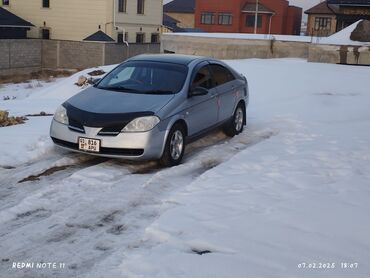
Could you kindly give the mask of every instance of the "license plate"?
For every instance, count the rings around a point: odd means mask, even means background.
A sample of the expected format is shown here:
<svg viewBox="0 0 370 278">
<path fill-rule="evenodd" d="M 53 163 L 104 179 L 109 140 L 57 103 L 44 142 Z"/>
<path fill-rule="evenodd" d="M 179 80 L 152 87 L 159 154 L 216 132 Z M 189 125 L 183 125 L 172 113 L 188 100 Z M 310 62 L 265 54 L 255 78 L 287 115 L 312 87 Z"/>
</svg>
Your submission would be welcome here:
<svg viewBox="0 0 370 278">
<path fill-rule="evenodd" d="M 100 140 L 92 139 L 88 138 L 84 138 L 80 137 L 79 140 L 79 150 L 91 152 L 99 152 L 100 150 Z"/>
</svg>

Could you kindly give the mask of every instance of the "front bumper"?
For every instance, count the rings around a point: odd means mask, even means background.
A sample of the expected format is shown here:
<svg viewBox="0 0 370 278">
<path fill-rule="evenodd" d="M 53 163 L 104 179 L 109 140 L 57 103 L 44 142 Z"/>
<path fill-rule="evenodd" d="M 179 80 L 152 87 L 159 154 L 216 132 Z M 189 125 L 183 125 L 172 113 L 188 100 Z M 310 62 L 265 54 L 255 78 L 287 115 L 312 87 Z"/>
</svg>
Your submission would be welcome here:
<svg viewBox="0 0 370 278">
<path fill-rule="evenodd" d="M 167 132 L 166 130 L 160 131 L 157 126 L 148 132 L 126 133 L 120 133 L 115 136 L 104 136 L 98 135 L 101 128 L 84 127 L 85 132 L 80 132 L 72 130 L 66 125 L 56 122 L 53 118 L 50 129 L 50 135 L 55 144 L 60 147 L 73 151 L 99 156 L 107 157 L 120 158 L 134 160 L 144 160 L 159 159 L 162 155 L 164 149 Z M 78 138 L 80 137 L 95 139 L 100 139 L 101 144 L 99 153 L 81 151 L 78 147 Z"/>
</svg>

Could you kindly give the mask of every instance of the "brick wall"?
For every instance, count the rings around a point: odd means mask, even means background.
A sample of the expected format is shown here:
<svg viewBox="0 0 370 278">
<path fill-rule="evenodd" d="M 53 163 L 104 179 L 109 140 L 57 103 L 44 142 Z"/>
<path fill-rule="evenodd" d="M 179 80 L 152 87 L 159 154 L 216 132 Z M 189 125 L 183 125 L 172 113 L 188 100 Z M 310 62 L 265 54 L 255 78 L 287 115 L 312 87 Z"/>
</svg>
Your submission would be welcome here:
<svg viewBox="0 0 370 278">
<path fill-rule="evenodd" d="M 203 30 L 207 32 L 219 32 L 242 33 L 254 33 L 254 26 L 247 26 L 246 22 L 248 16 L 252 16 L 254 14 L 242 12 L 247 1 L 243 0 L 215 0 L 211 1 L 207 0 L 197 0 L 195 6 L 195 27 Z M 289 7 L 289 2 L 285 0 L 259 0 L 259 3 L 274 12 L 272 13 L 261 13 L 259 14 L 262 18 L 261 26 L 257 28 L 257 33 L 262 34 L 268 34 L 270 30 L 272 34 L 294 34 L 299 33 L 301 22 L 300 18 L 303 10 L 300 8 Z M 227 12 L 232 14 L 232 21 L 230 25 L 222 25 L 218 24 L 218 14 Z M 201 16 L 202 12 L 214 12 L 214 24 L 201 24 Z M 252 3 L 256 1 L 248 1 Z"/>
</svg>

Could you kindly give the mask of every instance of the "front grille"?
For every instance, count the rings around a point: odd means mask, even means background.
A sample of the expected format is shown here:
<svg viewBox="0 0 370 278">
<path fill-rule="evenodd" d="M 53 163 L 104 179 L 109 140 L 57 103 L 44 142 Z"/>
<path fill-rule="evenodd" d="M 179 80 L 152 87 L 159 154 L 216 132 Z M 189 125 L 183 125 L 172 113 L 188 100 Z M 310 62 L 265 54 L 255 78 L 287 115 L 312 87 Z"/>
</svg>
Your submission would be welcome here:
<svg viewBox="0 0 370 278">
<path fill-rule="evenodd" d="M 73 131 L 81 133 L 85 133 L 85 130 L 83 129 L 78 128 L 74 126 L 69 125 L 68 128 Z"/>
<path fill-rule="evenodd" d="M 103 136 L 117 136 L 121 131 L 124 127 L 123 125 L 118 125 L 120 126 L 114 126 L 106 127 L 102 128 L 98 134 L 98 135 Z"/>
<path fill-rule="evenodd" d="M 51 137 L 54 143 L 58 145 L 72 149 L 78 150 L 78 144 L 76 143 L 74 143 L 58 139 L 57 138 Z"/>
<path fill-rule="evenodd" d="M 85 132 L 84 128 L 82 124 L 76 120 L 75 120 L 72 118 L 69 119 L 69 124 L 68 128 L 73 131 L 75 131 L 81 133 L 85 133 Z"/>
<path fill-rule="evenodd" d="M 139 156 L 143 155 L 144 151 L 144 149 L 129 149 L 115 148 L 111 148 L 101 147 L 99 153 L 92 153 L 95 154 L 107 155 L 128 156 Z M 77 143 L 74 143 L 62 140 L 52 137 L 53 142 L 58 145 L 64 147 L 75 150 L 79 150 L 79 147 Z"/>
</svg>

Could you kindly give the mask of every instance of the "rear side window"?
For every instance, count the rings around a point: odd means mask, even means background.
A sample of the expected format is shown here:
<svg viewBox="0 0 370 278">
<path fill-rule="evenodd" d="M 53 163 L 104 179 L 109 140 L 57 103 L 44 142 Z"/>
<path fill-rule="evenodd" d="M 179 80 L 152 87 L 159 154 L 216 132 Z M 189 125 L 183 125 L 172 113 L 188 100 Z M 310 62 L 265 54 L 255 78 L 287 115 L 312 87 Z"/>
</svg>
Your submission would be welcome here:
<svg viewBox="0 0 370 278">
<path fill-rule="evenodd" d="M 214 64 L 210 65 L 210 66 L 212 73 L 213 79 L 215 86 L 219 86 L 226 83 L 236 79 L 235 78 L 234 75 L 226 68 L 220 65 Z"/>
<path fill-rule="evenodd" d="M 208 65 L 202 67 L 196 74 L 192 83 L 192 88 L 199 87 L 210 89 L 214 86 L 212 86 L 212 81 L 210 71 Z"/>
</svg>

